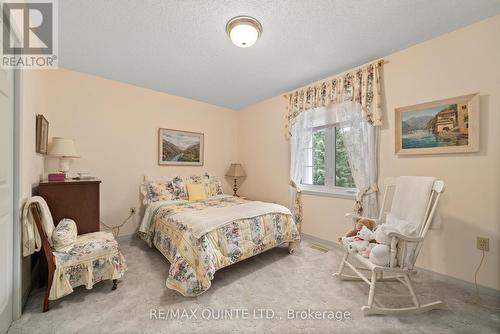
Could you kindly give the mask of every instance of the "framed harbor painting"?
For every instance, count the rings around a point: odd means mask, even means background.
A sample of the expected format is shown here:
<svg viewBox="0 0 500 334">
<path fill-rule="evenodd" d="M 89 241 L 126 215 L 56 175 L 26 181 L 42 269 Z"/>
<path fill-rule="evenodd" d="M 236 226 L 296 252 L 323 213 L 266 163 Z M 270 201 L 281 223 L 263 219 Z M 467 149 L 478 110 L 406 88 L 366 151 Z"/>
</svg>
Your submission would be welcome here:
<svg viewBox="0 0 500 334">
<path fill-rule="evenodd" d="M 158 157 L 159 165 L 170 165 L 193 166 L 202 166 L 204 157 L 204 134 L 192 132 L 159 128 L 159 148 Z"/>
<path fill-rule="evenodd" d="M 420 104 L 395 109 L 395 153 L 401 155 L 424 154 L 439 154 L 473 152 L 479 152 L 479 94 L 472 94 L 463 96 Z"/>
</svg>

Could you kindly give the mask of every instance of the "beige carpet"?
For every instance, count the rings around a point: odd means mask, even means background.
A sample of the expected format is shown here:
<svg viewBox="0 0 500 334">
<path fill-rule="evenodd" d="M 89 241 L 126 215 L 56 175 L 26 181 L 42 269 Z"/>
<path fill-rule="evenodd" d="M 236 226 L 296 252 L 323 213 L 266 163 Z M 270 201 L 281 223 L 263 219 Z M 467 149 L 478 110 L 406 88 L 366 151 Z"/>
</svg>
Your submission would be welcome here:
<svg viewBox="0 0 500 334">
<path fill-rule="evenodd" d="M 89 291 L 81 287 L 72 294 L 53 303 L 48 313 L 41 313 L 43 290 L 34 291 L 28 301 L 23 316 L 12 324 L 9 333 L 233 333 L 403 333 L 498 333 L 500 326 L 500 313 L 471 303 L 473 292 L 459 284 L 433 280 L 424 273 L 419 273 L 415 278 L 417 292 L 424 302 L 439 298 L 446 302 L 446 309 L 429 312 L 421 315 L 399 317 L 389 316 L 363 317 L 359 306 L 366 304 L 367 285 L 360 282 L 342 282 L 330 276 L 337 267 L 341 257 L 339 249 L 326 252 L 311 248 L 306 241 L 295 255 L 288 255 L 286 248 L 277 248 L 219 271 L 216 275 L 209 290 L 198 298 L 187 298 L 165 287 L 165 280 L 168 270 L 168 263 L 157 250 L 148 248 L 142 241 L 134 238 L 121 241 L 123 252 L 130 268 L 116 290 L 111 292 L 111 282 L 102 282 Z M 298 311 L 307 309 L 330 312 L 351 312 L 350 320 L 287 320 L 289 309 Z M 391 304 L 396 302 L 409 304 L 409 298 L 392 297 L 379 301 Z M 185 311 L 183 319 L 165 319 L 171 310 Z M 396 284 L 380 286 L 380 291 L 390 291 L 400 295 L 404 289 L 392 289 Z M 163 320 L 151 319 L 151 309 L 163 310 Z M 226 316 L 233 315 L 233 320 L 215 320 L 221 310 L 227 310 Z M 490 298 L 484 301 L 492 306 L 495 301 Z M 186 319 L 193 311 L 197 318 Z M 273 319 L 265 319 L 265 313 L 265 309 Z"/>
</svg>

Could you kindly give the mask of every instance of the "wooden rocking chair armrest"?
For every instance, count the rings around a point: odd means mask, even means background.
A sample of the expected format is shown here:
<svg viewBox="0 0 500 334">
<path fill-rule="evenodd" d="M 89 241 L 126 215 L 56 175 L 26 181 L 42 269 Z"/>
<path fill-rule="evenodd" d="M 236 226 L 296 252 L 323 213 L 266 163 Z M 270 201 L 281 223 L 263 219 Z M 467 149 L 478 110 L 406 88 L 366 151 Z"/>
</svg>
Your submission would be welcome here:
<svg viewBox="0 0 500 334">
<path fill-rule="evenodd" d="M 394 237 L 410 242 L 420 242 L 424 240 L 424 238 L 420 237 L 412 237 L 406 236 L 396 232 L 390 232 L 386 235 L 389 237 Z"/>
</svg>

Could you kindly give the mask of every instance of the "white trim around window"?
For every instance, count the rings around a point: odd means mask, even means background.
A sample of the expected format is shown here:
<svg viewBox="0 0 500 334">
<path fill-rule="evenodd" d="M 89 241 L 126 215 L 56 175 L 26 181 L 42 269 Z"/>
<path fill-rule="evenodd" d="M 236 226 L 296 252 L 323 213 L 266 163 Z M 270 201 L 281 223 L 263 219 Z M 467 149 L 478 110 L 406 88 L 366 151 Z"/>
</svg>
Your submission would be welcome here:
<svg viewBox="0 0 500 334">
<path fill-rule="evenodd" d="M 312 173 L 311 171 L 308 178 L 310 183 L 302 183 L 300 188 L 302 193 L 308 195 L 339 198 L 355 200 L 357 195 L 358 189 L 354 188 L 349 188 L 336 186 L 335 182 L 336 174 L 336 137 L 336 128 L 339 124 L 330 124 L 326 126 L 316 127 L 311 129 L 311 136 L 315 131 L 324 130 L 325 132 L 325 149 L 324 172 L 324 185 L 312 184 Z M 307 160 L 303 166 L 304 169 L 309 168 L 313 169 L 313 159 L 311 153 L 306 154 Z M 312 137 L 311 137 L 309 146 L 304 149 L 313 152 L 313 148 Z M 304 176 L 308 174 L 304 170 Z"/>
<path fill-rule="evenodd" d="M 317 196 L 339 198 L 346 199 L 355 200 L 358 190 L 355 188 L 331 187 L 316 185 L 307 185 L 303 184 L 301 187 L 301 193 L 307 195 L 312 195 Z"/>
</svg>

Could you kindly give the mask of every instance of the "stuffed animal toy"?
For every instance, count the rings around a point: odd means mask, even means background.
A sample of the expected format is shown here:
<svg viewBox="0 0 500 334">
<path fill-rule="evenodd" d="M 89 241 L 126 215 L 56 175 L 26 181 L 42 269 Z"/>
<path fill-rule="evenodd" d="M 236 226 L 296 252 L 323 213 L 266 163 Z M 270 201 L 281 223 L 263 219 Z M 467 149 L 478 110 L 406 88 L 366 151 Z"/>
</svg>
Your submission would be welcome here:
<svg viewBox="0 0 500 334">
<path fill-rule="evenodd" d="M 369 245 L 370 241 L 374 239 L 374 234 L 370 229 L 365 226 L 363 226 L 357 234 L 356 236 L 350 237 L 343 237 L 341 241 L 349 252 L 361 252 L 365 250 Z"/>
<path fill-rule="evenodd" d="M 372 242 L 370 242 L 366 249 L 361 253 L 362 256 L 366 258 L 369 258 L 373 247 L 377 245 L 376 243 Z"/>
<path fill-rule="evenodd" d="M 367 227 L 370 231 L 374 231 L 376 225 L 374 221 L 366 218 L 360 218 L 356 223 L 355 228 L 347 233 L 346 233 L 345 237 L 353 237 L 357 235 L 357 233 L 361 230 L 363 226 Z M 343 237 L 338 237 L 338 241 L 342 243 L 342 241 Z"/>
<path fill-rule="evenodd" d="M 377 228 L 374 234 L 377 244 L 371 248 L 370 255 L 369 253 L 369 258 L 371 262 L 377 265 L 384 266 L 389 266 L 390 262 L 390 250 L 391 238 L 387 236 L 386 232 L 382 225 Z"/>
</svg>

